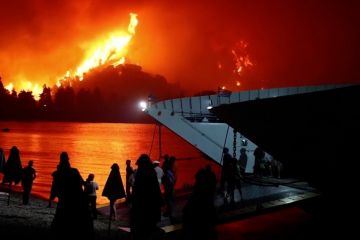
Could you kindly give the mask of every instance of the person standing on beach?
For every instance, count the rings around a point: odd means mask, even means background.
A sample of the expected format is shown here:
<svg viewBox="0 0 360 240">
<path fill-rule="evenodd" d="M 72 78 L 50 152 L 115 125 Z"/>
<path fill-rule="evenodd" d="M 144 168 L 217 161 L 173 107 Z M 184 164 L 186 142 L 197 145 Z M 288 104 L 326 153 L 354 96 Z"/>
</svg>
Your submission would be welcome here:
<svg viewBox="0 0 360 240">
<path fill-rule="evenodd" d="M 59 170 L 59 165 L 57 165 L 57 170 L 56 170 L 51 174 L 52 176 L 52 181 L 50 193 L 48 204 L 47 208 L 48 207 L 50 208 L 52 204 L 52 200 L 53 202 L 56 197 L 55 193 L 56 195 L 57 190 L 56 187 L 57 189 L 55 178 L 56 175 L 58 170 Z"/>
<path fill-rule="evenodd" d="M 97 219 L 96 198 L 97 200 L 96 192 L 99 188 L 97 183 L 94 181 L 95 175 L 91 173 L 88 176 L 88 177 L 85 182 L 85 193 L 87 194 L 87 198 L 89 206 L 90 206 L 93 218 L 93 219 Z"/>
<path fill-rule="evenodd" d="M 36 172 L 34 168 L 33 167 L 33 162 L 34 161 L 30 160 L 27 166 L 23 168 L 22 178 L 23 196 L 23 204 L 26 205 L 29 203 L 29 199 L 33 183 L 36 177 Z"/>
<path fill-rule="evenodd" d="M 111 167 L 111 171 L 106 182 L 103 190 L 102 195 L 108 198 L 110 202 L 110 219 L 112 218 L 117 219 L 116 212 L 116 204 L 115 204 L 117 199 L 125 198 L 126 196 L 122 180 L 121 178 L 119 165 L 115 162 Z"/>
<path fill-rule="evenodd" d="M 93 239 L 94 235 L 93 221 L 87 203 L 85 193 L 83 189 L 84 182 L 82 177 L 77 169 L 71 167 L 67 152 L 62 152 L 60 155 L 60 161 L 55 172 L 53 172 L 53 176 L 52 197 L 58 198 L 58 202 L 54 218 L 51 225 L 52 230 L 56 239 L 62 239 L 76 237 L 81 237 L 81 239 Z"/>
<path fill-rule="evenodd" d="M 4 175 L 2 183 L 4 184 L 8 182 L 11 188 L 12 183 L 18 184 L 21 180 L 22 176 L 22 166 L 20 158 L 20 154 L 19 149 L 15 146 L 14 146 L 10 149 L 10 153 L 8 159 L 5 164 L 4 169 Z"/>
<path fill-rule="evenodd" d="M 129 160 L 126 160 L 126 202 L 129 203 L 131 202 L 131 194 L 132 188 L 134 184 L 135 176 L 134 177 L 135 172 L 131 165 L 131 160 L 127 159 Z"/>
</svg>

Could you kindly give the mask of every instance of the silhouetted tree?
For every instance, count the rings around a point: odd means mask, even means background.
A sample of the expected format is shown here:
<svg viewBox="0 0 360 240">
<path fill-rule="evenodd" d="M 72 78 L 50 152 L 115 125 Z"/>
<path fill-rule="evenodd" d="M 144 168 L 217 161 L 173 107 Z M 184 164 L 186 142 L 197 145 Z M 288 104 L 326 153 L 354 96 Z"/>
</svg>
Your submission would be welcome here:
<svg viewBox="0 0 360 240">
<path fill-rule="evenodd" d="M 5 119 L 6 117 L 6 106 L 9 104 L 7 103 L 8 95 L 7 90 L 5 89 L 0 76 L 0 119 Z"/>
<path fill-rule="evenodd" d="M 76 96 L 76 100 L 77 118 L 80 120 L 86 120 L 90 118 L 91 116 L 92 107 L 91 104 L 93 100 L 92 99 L 92 95 L 90 91 L 86 89 L 81 88 L 77 94 Z"/>
<path fill-rule="evenodd" d="M 52 88 L 44 85 L 40 98 L 34 111 L 34 99 L 31 95 L 25 91 L 18 95 L 14 89 L 11 93 L 5 89 L 2 82 L 0 86 L 0 108 L 1 114 L 0 119 L 13 119 L 18 120 L 31 118 L 32 119 L 74 121 L 80 120 L 81 121 L 128 122 L 148 122 L 153 120 L 137 108 L 137 102 L 141 99 L 146 98 L 150 93 L 156 96 L 157 101 L 181 96 L 182 91 L 179 84 L 170 84 L 162 75 L 155 75 L 144 72 L 140 66 L 129 64 L 124 65 L 110 66 L 96 68 L 83 75 L 84 81 L 80 81 L 80 77 L 71 77 L 60 80 L 61 86 Z"/>
<path fill-rule="evenodd" d="M 0 96 L 2 96 L 8 94 L 7 88 L 6 90 L 1 80 L 2 79 L 0 76 Z"/>
<path fill-rule="evenodd" d="M 75 107 L 75 93 L 73 88 L 71 87 L 61 87 L 59 88 L 58 88 L 55 94 L 54 105 L 57 117 L 57 119 L 62 120 L 69 120 L 73 119 Z"/>
<path fill-rule="evenodd" d="M 104 101 L 102 94 L 99 88 L 97 86 L 92 93 L 93 97 L 92 96 L 93 102 L 92 106 L 93 108 L 92 115 L 94 120 L 106 121 L 105 120 L 105 118 L 103 117 L 107 110 L 107 106 L 105 102 Z"/>
<path fill-rule="evenodd" d="M 40 94 L 40 98 L 38 104 L 38 105 L 40 116 L 41 119 L 45 119 L 48 120 L 53 118 L 52 113 L 53 115 L 53 110 L 54 106 L 51 94 L 51 89 L 44 84 L 42 93 Z"/>
<path fill-rule="evenodd" d="M 20 115 L 17 116 L 21 119 L 23 119 L 28 120 L 37 118 L 36 107 L 36 102 L 33 95 L 31 91 L 25 91 L 23 90 L 19 93 L 18 98 L 18 110 Z"/>
</svg>

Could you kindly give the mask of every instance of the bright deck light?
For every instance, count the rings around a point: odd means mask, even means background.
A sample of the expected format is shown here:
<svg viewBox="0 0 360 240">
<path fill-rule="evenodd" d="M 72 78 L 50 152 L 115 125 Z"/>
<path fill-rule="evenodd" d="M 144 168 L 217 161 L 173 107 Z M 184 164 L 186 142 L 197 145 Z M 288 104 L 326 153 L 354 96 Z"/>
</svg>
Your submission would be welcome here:
<svg viewBox="0 0 360 240">
<path fill-rule="evenodd" d="M 138 105 L 141 110 L 144 111 L 147 109 L 147 102 L 145 101 L 140 101 Z"/>
</svg>

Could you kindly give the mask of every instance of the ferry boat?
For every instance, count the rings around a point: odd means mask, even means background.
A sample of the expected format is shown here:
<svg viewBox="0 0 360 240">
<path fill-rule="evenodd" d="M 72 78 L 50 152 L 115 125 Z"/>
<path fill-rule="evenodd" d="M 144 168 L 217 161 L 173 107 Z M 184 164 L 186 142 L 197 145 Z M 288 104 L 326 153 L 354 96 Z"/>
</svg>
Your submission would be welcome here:
<svg viewBox="0 0 360 240">
<path fill-rule="evenodd" d="M 360 85 L 352 84 L 341 84 L 337 85 L 325 85 L 292 87 L 254 90 L 235 92 L 220 90 L 216 94 L 173 99 L 157 102 L 148 101 L 147 105 L 143 105 L 143 110 L 161 124 L 168 128 L 198 149 L 215 162 L 222 164 L 222 151 L 224 147 L 228 148 L 234 157 L 239 157 L 241 147 L 245 148 L 248 156 L 247 173 L 252 173 L 254 161 L 253 152 L 257 146 L 264 150 L 268 159 L 274 158 L 283 163 L 285 172 L 290 176 L 306 180 L 320 187 L 329 187 L 329 182 L 335 176 L 349 177 L 345 174 L 342 174 L 347 166 L 351 168 L 349 160 L 354 158 L 360 133 L 359 129 L 360 115 L 356 105 L 360 102 Z"/>
<path fill-rule="evenodd" d="M 351 191 L 357 189 L 356 168 L 358 138 L 360 134 L 360 114 L 357 108 L 360 99 L 360 85 L 352 85 L 329 85 L 294 87 L 256 90 L 235 92 L 220 91 L 216 94 L 181 98 L 155 102 L 150 97 L 148 102 L 141 104 L 142 110 L 194 146 L 214 161 L 221 165 L 224 146 L 231 149 L 234 157 L 239 156 L 240 149 L 246 148 L 250 162 L 246 168 L 246 172 L 241 189 L 243 198 L 236 197 L 235 205 L 226 206 L 225 195 L 218 192 L 214 198 L 214 204 L 217 209 L 218 225 L 225 226 L 229 223 L 236 232 L 234 227 L 242 224 L 234 221 L 289 206 L 309 212 L 313 219 L 314 229 L 322 235 L 327 226 L 338 226 L 339 222 L 347 218 L 347 214 L 354 206 Z M 286 173 L 281 179 L 251 174 L 254 161 L 253 151 L 258 147 L 266 151 L 266 158 L 276 158 L 283 163 Z M 181 221 L 182 208 L 186 199 L 180 198 L 175 201 L 173 214 L 178 223 L 174 224 L 163 216 L 159 225 L 166 233 L 179 232 L 182 226 Z M 118 228 L 125 232 L 131 231 L 127 224 Z M 280 213 L 281 218 L 286 218 L 290 215 Z M 343 227 L 338 233 L 347 228 Z"/>
</svg>

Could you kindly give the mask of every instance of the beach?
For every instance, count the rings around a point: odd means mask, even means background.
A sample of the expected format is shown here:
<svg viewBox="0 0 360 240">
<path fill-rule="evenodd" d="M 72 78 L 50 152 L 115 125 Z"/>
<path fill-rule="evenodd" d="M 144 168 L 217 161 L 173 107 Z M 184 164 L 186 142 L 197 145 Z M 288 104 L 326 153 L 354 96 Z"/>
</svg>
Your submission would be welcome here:
<svg viewBox="0 0 360 240">
<path fill-rule="evenodd" d="M 46 200 L 32 195 L 28 205 L 22 205 L 22 193 L 18 191 L 14 191 L 10 193 L 10 201 L 8 206 L 7 203 L 7 196 L 1 196 L 0 203 L 0 234 L 1 238 L 10 237 L 13 239 L 18 239 L 26 237 L 28 239 L 53 239 L 53 237 L 50 228 L 56 209 L 56 203 L 52 203 L 52 207 L 48 207 L 48 201 Z M 112 221 L 110 232 L 108 231 L 109 221 L 108 217 L 103 215 L 99 215 L 98 218 L 94 221 L 95 239 L 116 239 L 120 238 L 124 239 L 125 235 L 120 237 L 121 233 L 117 231 L 117 224 Z"/>
</svg>

